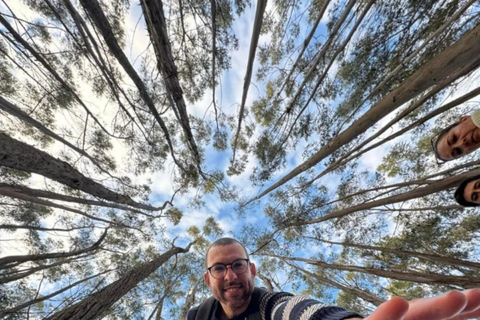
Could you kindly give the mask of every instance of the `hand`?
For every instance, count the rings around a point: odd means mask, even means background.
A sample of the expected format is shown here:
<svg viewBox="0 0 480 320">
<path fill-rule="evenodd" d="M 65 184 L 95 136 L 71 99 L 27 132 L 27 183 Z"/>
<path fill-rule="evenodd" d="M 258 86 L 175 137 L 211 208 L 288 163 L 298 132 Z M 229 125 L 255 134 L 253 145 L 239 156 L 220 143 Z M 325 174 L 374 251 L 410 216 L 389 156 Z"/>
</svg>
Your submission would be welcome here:
<svg viewBox="0 0 480 320">
<path fill-rule="evenodd" d="M 403 298 L 397 297 L 390 300 L 380 305 L 370 316 L 363 320 L 453 320 L 476 319 L 480 316 L 480 289 L 471 289 L 464 291 L 455 291 L 449 292 L 441 296 L 432 298 L 426 298 L 413 300 L 409 302 Z"/>
</svg>

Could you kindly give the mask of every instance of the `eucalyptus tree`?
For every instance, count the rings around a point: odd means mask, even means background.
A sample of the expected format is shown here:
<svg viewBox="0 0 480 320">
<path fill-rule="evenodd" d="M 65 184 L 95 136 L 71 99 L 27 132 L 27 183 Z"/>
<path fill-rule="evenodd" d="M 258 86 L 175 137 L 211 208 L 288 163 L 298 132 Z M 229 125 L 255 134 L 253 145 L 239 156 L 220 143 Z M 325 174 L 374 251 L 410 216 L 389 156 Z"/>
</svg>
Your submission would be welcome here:
<svg viewBox="0 0 480 320">
<path fill-rule="evenodd" d="M 180 247 L 171 248 L 173 233 L 193 223 L 183 218 L 183 210 L 212 209 L 211 198 L 232 202 L 248 196 L 238 218 L 244 228 L 239 235 L 259 261 L 259 278 L 271 289 L 301 291 L 364 313 L 396 293 L 413 298 L 450 289 L 478 285 L 478 220 L 472 210 L 463 210 L 453 203 L 450 193 L 463 179 L 479 174 L 479 162 L 473 155 L 439 168 L 435 163 L 428 139 L 462 112 L 468 112 L 480 89 L 471 76 L 480 64 L 478 4 L 474 0 L 448 1 L 309 1 L 167 0 L 163 1 L 57 0 L 26 0 L 19 2 L 3 1 L 0 8 L 0 193 L 2 249 L 9 253 L 0 257 L 0 314 L 10 318 L 41 318 L 104 317 L 109 319 L 152 318 L 183 318 L 191 307 L 209 294 L 202 280 L 204 251 L 209 239 L 223 234 L 213 217 L 190 229 L 190 238 L 199 239 L 188 253 Z M 239 88 L 238 108 L 226 107 L 219 93 L 232 62 L 231 56 L 239 47 L 238 24 L 250 11 L 253 28 L 247 39 L 249 52 Z M 171 190 L 159 200 L 149 187 L 158 172 L 170 178 Z M 373 169 L 364 164 L 374 152 L 382 152 Z M 3 235 L 11 236 L 22 250 L 18 254 Z M 245 185 L 240 174 L 250 175 L 254 190 Z"/>
</svg>

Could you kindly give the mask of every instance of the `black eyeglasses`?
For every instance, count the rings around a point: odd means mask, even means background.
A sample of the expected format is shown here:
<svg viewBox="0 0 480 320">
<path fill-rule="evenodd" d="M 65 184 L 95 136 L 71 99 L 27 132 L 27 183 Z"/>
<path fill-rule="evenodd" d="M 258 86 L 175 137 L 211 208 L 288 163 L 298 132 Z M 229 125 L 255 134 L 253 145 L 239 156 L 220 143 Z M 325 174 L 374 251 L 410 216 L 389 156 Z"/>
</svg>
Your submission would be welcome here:
<svg viewBox="0 0 480 320">
<path fill-rule="evenodd" d="M 231 270 L 237 274 L 242 274 L 246 272 L 248 268 L 249 260 L 250 259 L 236 259 L 231 263 L 227 264 L 221 263 L 217 263 L 207 269 L 210 273 L 215 279 L 220 279 L 224 277 L 227 272 L 228 266 L 230 266 Z"/>
<path fill-rule="evenodd" d="M 448 133 L 448 131 L 459 124 L 459 122 L 455 122 L 437 133 L 430 139 L 432 149 L 434 152 L 435 157 L 437 165 L 440 165 L 445 163 L 449 161 L 450 160 L 445 160 L 440 158 L 438 154 L 437 148 L 438 140 L 443 134 Z"/>
</svg>

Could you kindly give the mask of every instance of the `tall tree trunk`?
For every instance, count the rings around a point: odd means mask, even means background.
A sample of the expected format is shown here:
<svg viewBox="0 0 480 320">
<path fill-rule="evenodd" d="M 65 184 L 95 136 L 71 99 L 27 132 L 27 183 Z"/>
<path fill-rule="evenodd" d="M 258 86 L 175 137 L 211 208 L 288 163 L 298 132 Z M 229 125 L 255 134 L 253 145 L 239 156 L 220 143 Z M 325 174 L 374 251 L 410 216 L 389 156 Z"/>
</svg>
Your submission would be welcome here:
<svg viewBox="0 0 480 320">
<path fill-rule="evenodd" d="M 174 149 L 168 128 L 158 112 L 151 97 L 150 96 L 144 83 L 128 60 L 117 41 L 107 18 L 101 8 L 97 0 L 80 0 L 81 4 L 92 20 L 96 27 L 102 35 L 113 56 L 114 56 L 135 84 L 139 91 L 140 95 L 147 105 L 150 111 L 161 128 L 161 129 L 164 134 L 170 149 L 171 155 L 178 167 L 185 171 L 185 169 L 181 163 L 179 163 L 175 156 Z"/>
<path fill-rule="evenodd" d="M 480 24 L 473 29 L 466 33 L 463 37 L 425 64 L 399 86 L 372 107 L 349 127 L 334 138 L 327 144 L 312 156 L 280 179 L 257 196 L 246 202 L 246 204 L 259 199 L 315 165 L 334 152 L 354 139 L 374 125 L 381 119 L 404 104 L 405 103 L 431 87 L 437 86 L 444 87 L 461 77 L 476 69 L 480 64 Z"/>
<path fill-rule="evenodd" d="M 62 320 L 93 319 L 98 317 L 131 290 L 167 261 L 173 256 L 179 253 L 184 253 L 188 252 L 190 248 L 196 241 L 196 239 L 185 248 L 174 247 L 151 261 L 139 266 L 126 274 L 125 276 L 86 298 L 80 302 L 62 310 L 44 320 Z"/>
<path fill-rule="evenodd" d="M 436 273 L 425 273 L 413 271 L 403 272 L 391 270 L 387 270 L 369 267 L 350 265 L 346 265 L 331 263 L 327 263 L 323 261 L 309 259 L 298 257 L 288 257 L 272 254 L 268 254 L 266 255 L 280 259 L 284 261 L 297 261 L 306 263 L 324 268 L 346 271 L 358 272 L 392 279 L 410 281 L 419 283 L 436 284 L 454 285 L 466 288 L 474 288 L 480 286 L 480 278 L 440 274 Z"/>
<path fill-rule="evenodd" d="M 65 287 L 50 294 L 43 296 L 43 295 L 39 298 L 34 299 L 17 306 L 16 307 L 4 310 L 0 310 L 0 318 L 12 313 L 16 312 L 20 310 L 28 307 L 35 304 L 49 299 L 64 292 L 77 286 L 84 282 L 88 281 L 99 276 L 107 273 L 112 271 L 113 270 L 108 270 L 106 271 L 86 278 L 73 283 Z"/>
<path fill-rule="evenodd" d="M 164 13 L 162 1 L 142 0 L 140 1 L 147 25 L 147 27 L 157 58 L 157 65 L 159 70 L 163 76 L 166 87 L 167 96 L 173 99 L 174 104 L 171 108 L 176 108 L 180 124 L 182 128 L 189 147 L 197 164 L 200 173 L 201 171 L 200 167 L 201 161 L 200 154 L 194 139 L 190 125 L 186 104 L 183 95 L 183 91 L 180 85 L 177 68 L 175 64 L 167 31 L 167 25 Z"/>
<path fill-rule="evenodd" d="M 249 87 L 250 85 L 253 70 L 253 66 L 254 62 L 262 25 L 264 17 L 265 7 L 266 9 L 267 0 L 257 0 L 256 5 L 256 10 L 250 45 L 249 53 L 246 72 L 244 79 L 243 89 L 241 102 L 239 112 L 237 129 L 234 138 L 232 147 L 233 155 L 231 161 L 234 165 L 237 145 L 238 138 L 240 134 L 242 122 L 244 115 L 244 110 Z"/>
<path fill-rule="evenodd" d="M 9 256 L 4 257 L 0 259 L 0 268 L 8 268 L 10 263 L 14 263 L 17 265 L 29 261 L 36 261 L 57 258 L 63 258 L 70 257 L 86 253 L 91 252 L 99 248 L 100 245 L 105 238 L 107 234 L 108 229 L 107 228 L 100 238 L 91 246 L 87 248 L 82 249 L 69 252 L 56 252 L 41 254 L 31 255 Z"/>
<path fill-rule="evenodd" d="M 344 242 L 338 242 L 325 240 L 312 237 L 305 237 L 326 243 L 343 246 L 359 248 L 368 250 L 372 250 L 390 253 L 400 256 L 405 256 L 414 257 L 427 260 L 436 263 L 442 263 L 453 266 L 462 267 L 466 267 L 475 269 L 480 270 L 480 263 L 473 262 L 451 257 L 442 256 L 437 254 L 425 253 L 420 252 L 403 250 L 399 249 L 385 247 L 375 246 L 360 244 Z"/>
<path fill-rule="evenodd" d="M 4 183 L 0 183 L 0 190 L 10 191 L 23 194 L 39 198 L 45 198 L 75 203 L 88 205 L 93 206 L 99 206 L 103 207 L 112 208 L 133 212 L 141 214 L 146 214 L 141 211 L 131 207 L 123 206 L 118 204 L 95 200 L 87 199 L 71 196 L 60 194 L 54 192 L 43 190 L 30 188 L 22 185 L 15 185 Z M 161 208 L 158 210 L 162 210 Z"/>
<path fill-rule="evenodd" d="M 365 210 L 384 205 L 406 201 L 422 197 L 434 193 L 452 188 L 459 185 L 460 183 L 469 178 L 480 175 L 480 169 L 477 169 L 447 178 L 442 180 L 438 180 L 426 186 L 422 187 L 397 195 L 395 195 L 377 200 L 360 204 L 330 213 L 320 218 L 308 220 L 309 221 L 291 224 L 294 225 L 305 225 L 318 223 L 336 218 L 340 218 L 354 212 Z"/>
<path fill-rule="evenodd" d="M 91 156 L 88 153 L 72 144 L 54 132 L 49 129 L 38 121 L 34 119 L 18 107 L 0 96 L 0 110 L 3 110 L 10 114 L 27 123 L 33 126 L 46 135 L 51 137 L 56 140 L 64 144 L 74 150 L 78 153 L 84 156 L 88 159 L 103 172 L 111 176 L 109 172 L 105 169 Z"/>
<path fill-rule="evenodd" d="M 9 272 L 8 275 L 2 276 L 0 278 L 0 285 L 3 284 L 25 278 L 37 272 L 51 268 L 57 266 L 73 262 L 76 260 L 87 257 L 89 254 L 88 252 L 86 255 L 78 256 L 61 261 L 56 262 L 49 265 L 43 265 L 35 267 L 28 269 L 24 269 L 20 271 Z"/>
<path fill-rule="evenodd" d="M 9 189 L 1 188 L 0 186 L 0 195 L 12 198 L 30 202 L 34 203 L 53 208 L 57 208 L 78 214 L 93 220 L 103 222 L 108 224 L 115 225 L 122 227 L 135 229 L 137 228 L 132 227 L 124 224 L 123 223 L 105 219 L 91 215 L 83 211 L 73 208 L 62 205 L 46 200 L 37 198 L 37 197 L 17 192 Z"/>
<path fill-rule="evenodd" d="M 100 198 L 117 203 L 131 206 L 140 209 L 153 211 L 158 209 L 157 208 L 144 204 L 136 202 L 129 197 L 112 191 L 100 184 L 85 176 L 74 168 L 69 164 L 53 157 L 45 152 L 12 138 L 4 133 L 0 132 L 0 166 L 4 166 L 10 168 L 39 174 L 70 187 L 87 193 Z"/>
<path fill-rule="evenodd" d="M 110 136 L 114 137 L 114 135 L 110 133 L 96 117 L 88 108 L 78 95 L 67 82 L 66 80 L 62 78 L 52 66 L 44 59 L 40 53 L 39 53 L 22 38 L 8 22 L 1 14 L 0 16 L 0 23 L 9 31 L 16 41 L 22 45 L 28 52 L 34 56 L 36 60 L 40 62 L 45 69 L 61 84 L 63 89 L 64 89 L 75 98 L 76 101 L 83 107 L 86 112 L 101 128 L 104 132 Z"/>
<path fill-rule="evenodd" d="M 324 277 L 317 274 L 312 273 L 307 270 L 287 261 L 283 261 L 286 263 L 296 269 L 302 272 L 308 276 L 314 278 L 318 280 L 322 283 L 328 284 L 343 291 L 359 297 L 364 300 L 371 303 L 376 306 L 378 306 L 386 301 L 369 292 L 356 287 L 346 286 L 335 281 L 329 278 Z"/>
</svg>

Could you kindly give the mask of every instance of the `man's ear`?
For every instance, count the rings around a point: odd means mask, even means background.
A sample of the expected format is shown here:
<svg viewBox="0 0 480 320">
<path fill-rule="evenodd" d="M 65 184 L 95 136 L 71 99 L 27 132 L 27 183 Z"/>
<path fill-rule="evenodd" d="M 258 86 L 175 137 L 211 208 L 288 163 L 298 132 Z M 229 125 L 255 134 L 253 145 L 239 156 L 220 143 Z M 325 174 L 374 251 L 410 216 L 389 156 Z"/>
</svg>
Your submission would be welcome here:
<svg viewBox="0 0 480 320">
<path fill-rule="evenodd" d="M 253 276 L 257 275 L 256 274 L 256 268 L 255 264 L 251 262 L 250 265 L 250 271 Z"/>
<path fill-rule="evenodd" d="M 462 116 L 459 118 L 459 122 L 463 122 L 470 118 L 470 116 Z"/>
<path fill-rule="evenodd" d="M 209 288 L 210 286 L 210 276 L 209 272 L 205 272 L 203 276 L 206 283 Z"/>
</svg>

